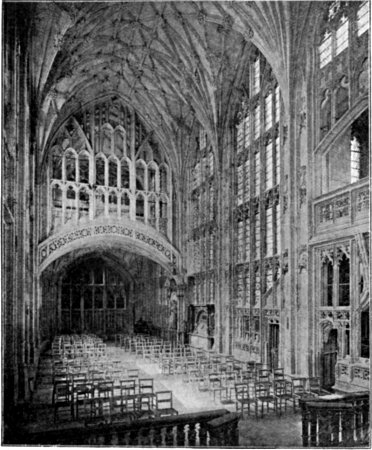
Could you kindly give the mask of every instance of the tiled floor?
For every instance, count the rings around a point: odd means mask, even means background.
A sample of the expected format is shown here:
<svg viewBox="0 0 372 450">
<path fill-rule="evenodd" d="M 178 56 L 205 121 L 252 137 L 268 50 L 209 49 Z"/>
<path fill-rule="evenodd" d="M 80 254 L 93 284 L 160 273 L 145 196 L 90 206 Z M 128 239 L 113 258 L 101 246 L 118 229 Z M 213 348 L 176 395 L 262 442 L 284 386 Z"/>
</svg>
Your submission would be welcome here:
<svg viewBox="0 0 372 450">
<path fill-rule="evenodd" d="M 292 448 L 301 447 L 301 418 L 299 412 L 294 413 L 289 407 L 287 412 L 280 417 L 272 412 L 265 414 L 263 418 L 256 419 L 253 415 L 249 416 L 245 415 L 239 422 L 239 445 L 246 448 Z M 157 364 L 146 362 L 142 359 L 137 359 L 132 355 L 119 348 L 111 349 L 117 357 L 128 362 L 130 366 L 139 368 L 141 377 L 149 376 L 154 379 L 154 385 L 155 391 L 166 390 L 173 390 L 174 406 L 180 414 L 224 408 L 235 412 L 235 404 L 222 404 L 217 400 L 213 402 L 213 396 L 207 392 L 200 392 L 194 383 L 184 383 L 181 375 L 166 375 L 162 374 Z M 47 353 L 40 361 L 38 378 L 33 400 L 28 416 L 27 429 L 36 431 L 56 428 L 53 418 L 52 400 L 51 357 Z M 72 423 L 59 423 L 57 428 L 71 427 Z"/>
</svg>

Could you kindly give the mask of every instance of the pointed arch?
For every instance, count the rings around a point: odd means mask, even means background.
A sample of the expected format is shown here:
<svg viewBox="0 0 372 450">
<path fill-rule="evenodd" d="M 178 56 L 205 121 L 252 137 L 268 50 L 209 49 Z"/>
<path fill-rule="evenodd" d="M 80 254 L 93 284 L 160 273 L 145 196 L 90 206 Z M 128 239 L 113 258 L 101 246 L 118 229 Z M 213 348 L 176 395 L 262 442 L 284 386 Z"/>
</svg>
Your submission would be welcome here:
<svg viewBox="0 0 372 450">
<path fill-rule="evenodd" d="M 136 219 L 140 221 L 144 221 L 145 215 L 145 199 L 144 195 L 140 192 L 141 193 L 137 193 L 136 198 Z"/>
<path fill-rule="evenodd" d="M 105 177 L 106 171 L 106 167 L 107 161 L 106 157 L 102 154 L 101 153 L 95 156 L 95 184 L 98 186 L 105 186 L 106 184 L 106 175 Z"/>
<path fill-rule="evenodd" d="M 119 171 L 118 169 L 119 165 L 119 161 L 117 157 L 113 155 L 111 155 L 108 160 L 108 186 L 111 187 L 118 187 L 118 181 Z"/>
<path fill-rule="evenodd" d="M 114 130 L 114 153 L 119 160 L 123 157 L 127 155 L 126 146 L 127 146 L 126 139 L 126 132 L 124 128 L 120 125 L 117 125 Z"/>
<path fill-rule="evenodd" d="M 95 217 L 98 218 L 104 216 L 105 216 L 106 197 L 104 189 L 100 188 L 98 188 L 95 193 Z"/>
<path fill-rule="evenodd" d="M 129 189 L 130 187 L 130 176 L 131 160 L 128 158 L 124 157 L 121 161 L 120 174 L 120 187 L 122 188 Z"/>
<path fill-rule="evenodd" d="M 76 151 L 72 148 L 70 147 L 65 151 L 64 156 L 64 163 L 65 181 L 72 181 L 72 182 L 76 181 L 77 177 L 77 155 Z"/>
<path fill-rule="evenodd" d="M 146 162 L 140 159 L 136 161 L 136 168 L 135 166 L 136 172 L 135 171 L 136 178 L 136 190 L 140 190 L 145 191 L 147 188 L 146 176 L 147 168 Z"/>
<path fill-rule="evenodd" d="M 78 160 L 78 181 L 81 183 L 89 183 L 90 173 L 90 156 L 88 151 L 84 150 L 79 153 Z"/>
<path fill-rule="evenodd" d="M 79 191 L 78 202 L 78 207 L 79 221 L 82 220 L 88 220 L 90 215 L 91 196 L 91 192 L 87 187 L 83 186 Z"/>
<path fill-rule="evenodd" d="M 159 169 L 157 164 L 153 161 L 151 161 L 148 165 L 148 191 L 153 192 L 158 192 L 159 190 Z"/>
</svg>

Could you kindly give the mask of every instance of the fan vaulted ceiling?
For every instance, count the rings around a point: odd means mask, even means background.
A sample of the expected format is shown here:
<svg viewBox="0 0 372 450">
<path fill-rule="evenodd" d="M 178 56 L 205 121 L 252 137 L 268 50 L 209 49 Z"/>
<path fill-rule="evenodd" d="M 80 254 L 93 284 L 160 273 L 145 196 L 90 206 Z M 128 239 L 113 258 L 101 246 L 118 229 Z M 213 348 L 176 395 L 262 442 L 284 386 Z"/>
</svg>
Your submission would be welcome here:
<svg viewBox="0 0 372 450">
<path fill-rule="evenodd" d="M 288 86 L 288 52 L 295 51 L 288 46 L 290 41 L 300 44 L 311 8 L 309 2 L 138 2 L 113 3 L 79 2 L 50 2 L 34 4 L 34 22 L 32 28 L 34 42 L 32 60 L 35 93 L 43 113 L 40 119 L 39 147 L 44 150 L 59 124 L 84 104 L 102 97 L 116 95 L 135 108 L 150 130 L 156 130 L 159 139 L 172 155 L 179 167 L 179 143 L 189 134 L 195 120 L 202 124 L 217 148 L 218 130 L 223 129 L 230 110 L 234 106 L 246 65 L 254 47 L 258 47 L 268 59 L 283 90 Z"/>
</svg>

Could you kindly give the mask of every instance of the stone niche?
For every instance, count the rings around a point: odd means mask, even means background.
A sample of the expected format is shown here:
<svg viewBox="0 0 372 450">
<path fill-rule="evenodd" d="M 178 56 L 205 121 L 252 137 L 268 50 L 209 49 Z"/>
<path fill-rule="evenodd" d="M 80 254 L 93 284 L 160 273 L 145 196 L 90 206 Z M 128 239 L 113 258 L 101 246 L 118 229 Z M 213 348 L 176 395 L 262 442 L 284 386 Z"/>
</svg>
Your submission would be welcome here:
<svg viewBox="0 0 372 450">
<path fill-rule="evenodd" d="M 213 350 L 214 344 L 214 319 L 215 309 L 214 305 L 204 305 L 202 306 L 190 305 L 188 313 L 189 341 L 191 346 L 202 348 L 206 350 Z"/>
</svg>

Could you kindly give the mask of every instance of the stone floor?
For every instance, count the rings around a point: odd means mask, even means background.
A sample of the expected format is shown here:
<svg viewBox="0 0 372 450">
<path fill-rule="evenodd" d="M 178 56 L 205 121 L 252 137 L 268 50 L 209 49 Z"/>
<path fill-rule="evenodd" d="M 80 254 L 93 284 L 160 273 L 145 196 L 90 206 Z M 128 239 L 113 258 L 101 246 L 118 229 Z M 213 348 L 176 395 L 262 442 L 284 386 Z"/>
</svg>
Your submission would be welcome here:
<svg viewBox="0 0 372 450">
<path fill-rule="evenodd" d="M 253 414 L 248 417 L 246 413 L 239 423 L 239 444 L 245 448 L 297 448 L 302 446 L 301 437 L 301 417 L 298 410 L 295 414 L 290 406 L 286 412 L 281 417 L 272 412 L 266 413 L 263 418 L 256 419 Z M 157 364 L 149 363 L 141 359 L 136 360 L 134 356 L 118 348 L 111 348 L 115 356 L 127 361 L 129 366 L 139 368 L 141 377 L 148 376 L 154 378 L 154 385 L 155 391 L 166 390 L 173 390 L 174 406 L 180 414 L 224 408 L 235 412 L 235 404 L 222 404 L 216 399 L 215 403 L 211 394 L 207 392 L 200 392 L 193 383 L 184 383 L 181 375 L 166 375 L 162 374 Z M 53 420 L 52 398 L 51 359 L 50 354 L 46 353 L 41 360 L 32 404 L 28 412 L 26 430 L 38 431 L 73 426 L 71 422 L 60 423 L 56 425 Z"/>
</svg>

